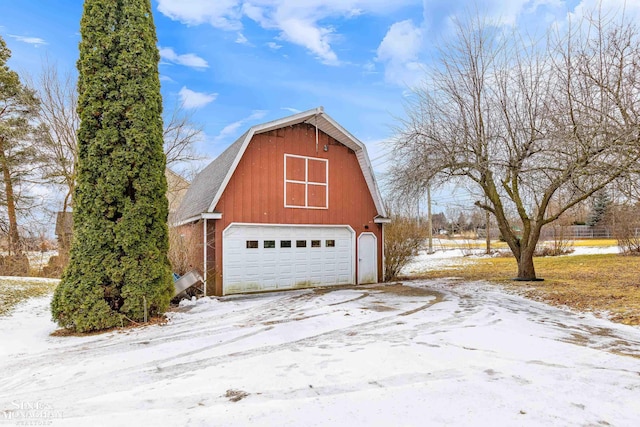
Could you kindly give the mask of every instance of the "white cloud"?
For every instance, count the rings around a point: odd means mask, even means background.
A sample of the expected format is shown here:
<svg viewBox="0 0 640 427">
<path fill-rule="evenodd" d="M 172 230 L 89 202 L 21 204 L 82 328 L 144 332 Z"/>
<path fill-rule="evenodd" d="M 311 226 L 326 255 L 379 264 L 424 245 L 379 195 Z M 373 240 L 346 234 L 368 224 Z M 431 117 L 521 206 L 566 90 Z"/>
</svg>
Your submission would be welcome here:
<svg viewBox="0 0 640 427">
<path fill-rule="evenodd" d="M 282 31 L 280 38 L 305 47 L 319 59 L 323 63 L 327 65 L 338 65 L 339 63 L 337 56 L 331 47 L 331 34 L 335 31 L 331 28 L 316 26 L 313 21 L 295 18 L 288 18 L 280 22 L 279 26 Z"/>
<path fill-rule="evenodd" d="M 21 42 L 33 45 L 34 47 L 38 47 L 42 45 L 46 45 L 48 44 L 44 39 L 36 37 L 28 37 L 16 35 L 9 35 L 9 37 Z"/>
<path fill-rule="evenodd" d="M 267 110 L 254 110 L 249 116 L 235 122 L 233 122 L 224 127 L 220 132 L 214 139 L 215 142 L 218 142 L 236 134 L 240 128 L 245 126 L 249 122 L 261 119 L 267 114 Z"/>
<path fill-rule="evenodd" d="M 294 114 L 300 113 L 302 111 L 300 110 L 295 108 L 289 107 L 283 107 L 280 109 L 288 111 Z"/>
<path fill-rule="evenodd" d="M 158 10 L 165 15 L 174 20 L 176 20 L 188 25 L 197 25 L 207 23 L 217 28 L 236 31 L 240 30 L 242 27 L 241 19 L 240 0 L 158 0 Z"/>
<path fill-rule="evenodd" d="M 479 13 L 484 13 L 488 19 L 502 24 L 511 26 L 515 25 L 518 18 L 523 12 L 525 7 L 529 2 L 529 0 L 511 0 L 507 2 L 500 0 L 485 0 L 479 9 Z M 529 5 L 535 10 L 536 6 L 534 5 Z"/>
<path fill-rule="evenodd" d="M 183 54 L 178 54 L 171 48 L 160 48 L 159 51 L 161 58 L 169 62 L 193 68 L 200 69 L 209 68 L 208 62 L 204 59 L 196 55 L 191 53 Z"/>
<path fill-rule="evenodd" d="M 263 26 L 263 27 L 268 25 L 268 19 L 264 16 L 264 12 L 263 8 L 255 6 L 250 3 L 244 3 L 242 6 L 242 13 L 249 18 Z"/>
<path fill-rule="evenodd" d="M 224 127 L 216 137 L 214 138 L 216 141 L 225 139 L 231 135 L 235 134 L 238 129 L 239 129 L 241 125 L 242 127 L 243 121 L 236 121 Z"/>
<path fill-rule="evenodd" d="M 588 14 L 601 12 L 608 18 L 621 18 L 622 14 L 631 21 L 640 19 L 640 0 L 578 0 L 570 2 L 566 0 L 513 0 L 509 1 L 499 0 L 485 0 L 478 5 L 477 9 L 468 7 L 466 2 L 459 0 L 450 0 L 450 4 L 447 19 L 440 19 L 440 21 L 451 22 L 457 18 L 463 20 L 470 15 L 475 15 L 476 11 L 483 18 L 498 25 L 517 27 L 521 33 L 539 37 L 543 37 L 547 29 L 553 27 L 566 30 L 569 21 L 577 22 Z M 428 0 L 424 0 L 424 11 L 427 22 L 432 10 Z M 453 33 L 453 26 L 448 30 Z M 439 35 L 446 39 L 447 35 Z"/>
<path fill-rule="evenodd" d="M 248 121 L 257 120 L 264 118 L 268 112 L 267 110 L 254 110 L 251 115 L 247 118 Z"/>
<path fill-rule="evenodd" d="M 599 7 L 603 14 L 618 14 L 618 19 L 624 11 L 625 17 L 630 20 L 635 19 L 640 19 L 640 2 L 628 0 L 582 0 L 575 8 L 571 16 L 574 19 L 584 16 L 593 11 L 597 11 Z"/>
<path fill-rule="evenodd" d="M 278 44 L 274 42 L 269 42 L 265 44 L 271 49 L 276 50 L 280 49 L 284 46 Z"/>
<path fill-rule="evenodd" d="M 363 68 L 366 74 L 371 74 L 376 72 L 376 67 L 374 62 L 370 61 L 363 65 Z"/>
<path fill-rule="evenodd" d="M 380 0 L 252 0 L 250 7 L 243 7 L 245 14 L 266 29 L 276 29 L 280 31 L 280 39 L 287 41 L 305 48 L 323 63 L 327 65 L 339 65 L 341 62 L 333 49 L 332 45 L 336 38 L 336 31 L 332 26 L 320 23 L 332 18 L 352 18 L 367 13 L 384 13 L 408 4 L 415 4 L 415 0 L 398 0 L 394 1 Z"/>
<path fill-rule="evenodd" d="M 210 94 L 193 91 L 184 86 L 179 92 L 179 95 L 181 102 L 185 108 L 190 109 L 203 107 L 216 100 L 218 95 L 217 93 L 212 93 Z"/>
<path fill-rule="evenodd" d="M 487 0 L 472 3 L 465 0 L 447 0 L 435 3 L 430 0 L 423 0 L 424 9 L 423 11 L 424 23 L 422 27 L 433 32 L 430 36 L 435 39 L 446 40 L 455 35 L 455 26 L 454 22 L 459 21 L 465 22 L 469 18 L 478 16 L 487 22 L 500 26 L 516 27 L 524 33 L 535 35 L 545 30 L 551 22 L 564 20 L 569 10 L 568 0 Z"/>
<path fill-rule="evenodd" d="M 398 61 L 405 62 L 416 58 L 422 43 L 422 30 L 414 25 L 410 19 L 392 24 L 377 50 L 377 61 Z"/>
<path fill-rule="evenodd" d="M 249 40 L 245 37 L 243 33 L 239 32 L 238 31 L 237 36 L 235 42 L 239 44 L 250 45 Z"/>
<path fill-rule="evenodd" d="M 405 86 L 411 86 L 416 84 L 421 78 L 423 71 L 423 67 L 418 58 L 423 45 L 423 33 L 421 28 L 414 25 L 410 19 L 393 24 L 383 39 L 377 50 L 376 60 L 385 64 L 385 79 L 389 82 Z"/>
<path fill-rule="evenodd" d="M 175 83 L 175 82 L 171 77 L 164 75 L 160 75 L 159 79 L 162 81 L 166 82 Z"/>
<path fill-rule="evenodd" d="M 158 10 L 172 19 L 180 21 L 188 25 L 196 25 L 206 23 L 220 29 L 238 31 L 242 29 L 242 18 L 246 17 L 254 21 L 264 29 L 279 31 L 279 39 L 304 47 L 324 64 L 331 65 L 339 65 L 340 61 L 332 46 L 336 31 L 332 26 L 320 23 L 332 18 L 350 18 L 368 13 L 382 14 L 409 4 L 415 4 L 417 0 L 396 0 L 391 2 L 387 0 L 218 0 L 159 0 Z"/>
</svg>

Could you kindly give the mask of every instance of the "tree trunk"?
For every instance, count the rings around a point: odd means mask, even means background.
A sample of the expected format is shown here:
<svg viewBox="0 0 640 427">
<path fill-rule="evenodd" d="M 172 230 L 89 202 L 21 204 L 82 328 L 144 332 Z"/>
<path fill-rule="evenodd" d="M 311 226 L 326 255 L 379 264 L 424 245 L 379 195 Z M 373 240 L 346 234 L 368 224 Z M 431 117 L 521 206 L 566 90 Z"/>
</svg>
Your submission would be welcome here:
<svg viewBox="0 0 640 427">
<path fill-rule="evenodd" d="M 70 188 L 64 198 L 63 205 L 63 212 L 67 212 L 68 206 L 69 208 L 69 202 L 73 190 Z"/>
<path fill-rule="evenodd" d="M 519 258 L 517 259 L 518 269 L 516 280 L 522 281 L 533 280 L 539 280 L 536 276 L 534 264 L 533 259 L 533 251 L 528 248 L 523 248 Z"/>
<path fill-rule="evenodd" d="M 485 220 L 486 242 L 486 249 L 485 253 L 487 254 L 491 254 L 491 245 L 490 224 L 490 213 L 487 209 L 487 211 L 485 211 L 486 216 Z M 487 204 L 486 197 L 485 199 L 485 204 Z"/>
<path fill-rule="evenodd" d="M 8 217 L 9 223 L 9 255 L 15 255 L 20 253 L 19 246 L 19 236 L 15 203 L 15 199 L 9 166 L 4 149 L 4 144 L 0 141 L 0 166 L 3 172 L 3 179 L 5 187 L 5 191 Z"/>
</svg>

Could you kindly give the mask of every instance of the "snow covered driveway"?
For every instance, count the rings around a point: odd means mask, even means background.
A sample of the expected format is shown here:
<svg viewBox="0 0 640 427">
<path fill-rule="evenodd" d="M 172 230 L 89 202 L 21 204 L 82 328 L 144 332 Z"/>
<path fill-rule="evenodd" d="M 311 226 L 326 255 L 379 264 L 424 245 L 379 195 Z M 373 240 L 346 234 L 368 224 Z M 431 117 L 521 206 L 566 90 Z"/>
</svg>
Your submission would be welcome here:
<svg viewBox="0 0 640 427">
<path fill-rule="evenodd" d="M 299 291 L 200 300 L 196 305 L 182 307 L 166 325 L 85 337 L 50 337 L 56 326 L 49 321 L 49 297 L 30 300 L 18 307 L 11 317 L 0 318 L 0 425 L 15 425 L 25 421 L 46 421 L 44 425 L 227 426 L 311 426 L 315 425 L 418 426 L 438 425 L 483 426 L 594 426 L 598 425 L 637 426 L 640 419 L 640 329 L 572 313 L 518 297 L 480 283 L 450 286 L 445 281 L 419 282 L 404 286 L 367 286 L 326 291 Z"/>
</svg>

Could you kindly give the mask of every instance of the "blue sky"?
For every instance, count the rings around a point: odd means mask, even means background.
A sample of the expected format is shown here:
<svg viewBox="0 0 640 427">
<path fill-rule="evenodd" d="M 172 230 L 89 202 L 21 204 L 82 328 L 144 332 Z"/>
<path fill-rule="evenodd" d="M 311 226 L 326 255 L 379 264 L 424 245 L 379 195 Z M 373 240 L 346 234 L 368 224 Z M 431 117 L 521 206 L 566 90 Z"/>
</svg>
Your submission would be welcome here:
<svg viewBox="0 0 640 427">
<path fill-rule="evenodd" d="M 451 19 L 476 6 L 465 0 L 151 0 L 162 58 L 160 69 L 165 110 L 180 102 L 194 111 L 194 120 L 203 125 L 205 132 L 196 149 L 210 159 L 215 157 L 250 126 L 322 105 L 326 112 L 367 145 L 375 169 L 381 175 L 386 168 L 385 146 L 381 142 L 392 136 L 396 118 L 403 116 L 403 102 L 411 86 L 416 85 L 437 52 L 438 43 L 448 37 Z M 19 72 L 38 74 L 44 59 L 57 62 L 60 68 L 73 70 L 78 55 L 79 25 L 83 2 L 79 0 L 0 0 L 0 33 L 14 54 L 8 65 Z M 478 9 L 505 25 L 525 26 L 534 30 L 544 29 L 553 22 L 563 22 L 569 13 L 580 13 L 581 8 L 593 6 L 597 0 L 485 0 Z M 605 6 L 621 7 L 623 0 L 604 0 Z M 640 0 L 628 0 L 627 7 L 638 11 Z"/>
</svg>

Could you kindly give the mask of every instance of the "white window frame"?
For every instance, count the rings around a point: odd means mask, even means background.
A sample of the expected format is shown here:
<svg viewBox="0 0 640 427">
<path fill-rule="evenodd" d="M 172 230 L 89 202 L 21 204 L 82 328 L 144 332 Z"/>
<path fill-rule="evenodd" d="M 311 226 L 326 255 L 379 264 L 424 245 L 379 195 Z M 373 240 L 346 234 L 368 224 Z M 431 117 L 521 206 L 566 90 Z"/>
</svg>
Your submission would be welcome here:
<svg viewBox="0 0 640 427">
<path fill-rule="evenodd" d="M 320 209 L 327 210 L 329 207 L 329 159 L 304 156 L 289 154 L 284 153 L 284 207 L 287 208 L 312 209 Z M 305 177 L 304 181 L 287 179 L 287 158 L 296 158 L 305 160 Z M 287 202 L 287 183 L 298 184 L 303 184 L 305 187 L 305 196 L 304 205 L 289 205 Z M 325 162 L 325 176 L 326 182 L 317 182 L 309 181 L 309 174 L 308 170 L 309 160 L 320 161 Z M 309 185 L 321 186 L 325 187 L 325 207 L 313 206 L 309 206 L 308 199 L 309 190 L 308 192 Z"/>
</svg>

